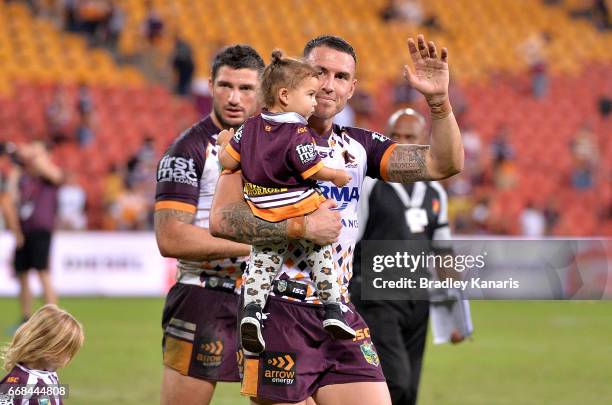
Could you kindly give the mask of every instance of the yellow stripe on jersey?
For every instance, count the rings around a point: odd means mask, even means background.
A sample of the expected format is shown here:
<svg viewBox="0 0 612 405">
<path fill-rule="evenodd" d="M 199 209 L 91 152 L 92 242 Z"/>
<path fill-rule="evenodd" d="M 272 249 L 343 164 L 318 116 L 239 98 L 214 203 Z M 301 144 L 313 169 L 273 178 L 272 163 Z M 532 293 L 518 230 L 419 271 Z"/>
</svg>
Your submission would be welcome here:
<svg viewBox="0 0 612 405">
<path fill-rule="evenodd" d="M 240 162 L 240 154 L 233 148 L 231 144 L 227 144 L 225 151 L 229 153 L 229 155 L 237 161 Z"/>
<path fill-rule="evenodd" d="M 301 175 L 303 179 L 307 179 L 318 172 L 319 171 L 324 167 L 324 163 L 321 161 L 318 163 L 301 174 Z"/>
<path fill-rule="evenodd" d="M 269 222 L 279 222 L 291 218 L 306 215 L 316 210 L 325 200 L 323 196 L 317 192 L 315 192 L 310 196 L 294 204 L 272 208 L 257 208 L 251 201 L 247 201 L 254 215 Z"/>
<path fill-rule="evenodd" d="M 155 211 L 166 209 L 170 209 L 188 212 L 191 213 L 195 213 L 197 208 L 194 205 L 182 202 L 166 200 L 164 201 L 160 201 L 156 202 L 154 207 Z"/>
<path fill-rule="evenodd" d="M 393 151 L 397 146 L 398 144 L 394 143 L 387 148 L 382 157 L 380 165 L 380 174 L 383 180 L 385 181 L 389 181 L 388 174 L 388 162 L 391 155 Z"/>
</svg>

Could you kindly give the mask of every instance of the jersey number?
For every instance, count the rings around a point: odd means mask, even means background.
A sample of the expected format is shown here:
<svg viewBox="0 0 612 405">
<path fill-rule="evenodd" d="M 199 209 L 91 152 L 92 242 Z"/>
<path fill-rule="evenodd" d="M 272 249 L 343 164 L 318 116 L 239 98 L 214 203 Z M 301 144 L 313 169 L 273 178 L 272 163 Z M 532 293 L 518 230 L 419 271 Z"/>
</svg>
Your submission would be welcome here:
<svg viewBox="0 0 612 405">
<path fill-rule="evenodd" d="M 406 222 L 410 229 L 411 233 L 419 233 L 424 232 L 425 228 L 428 224 L 428 216 L 426 210 L 419 208 L 410 208 L 405 211 Z"/>
</svg>

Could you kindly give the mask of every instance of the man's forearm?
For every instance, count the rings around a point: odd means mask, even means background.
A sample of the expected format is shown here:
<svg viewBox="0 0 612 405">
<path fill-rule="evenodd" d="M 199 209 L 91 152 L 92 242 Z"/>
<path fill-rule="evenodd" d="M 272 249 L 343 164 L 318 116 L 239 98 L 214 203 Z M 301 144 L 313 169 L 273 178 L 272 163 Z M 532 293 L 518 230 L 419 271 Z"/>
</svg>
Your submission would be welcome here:
<svg viewBox="0 0 612 405">
<path fill-rule="evenodd" d="M 10 196 L 6 195 L 0 194 L 0 214 L 2 214 L 6 223 L 7 229 L 15 235 L 21 234 L 22 233 L 16 209 L 13 204 Z"/>
<path fill-rule="evenodd" d="M 397 145 L 391 153 L 387 169 L 387 181 L 406 183 L 419 181 L 440 180 L 451 176 L 461 171 L 463 167 L 463 147 L 459 128 L 452 112 L 443 118 L 436 117 L 432 120 L 431 139 L 431 145 Z"/>
<path fill-rule="evenodd" d="M 314 212 L 304 217 L 291 218 L 285 221 L 273 223 L 255 217 L 243 198 L 242 191 L 242 181 L 240 173 L 222 174 L 218 181 L 212 206 L 209 224 L 210 231 L 213 236 L 229 239 L 233 241 L 257 245 L 280 242 L 289 239 L 306 239 L 321 245 L 325 245 L 337 241 L 342 226 L 339 212 L 330 210 L 336 206 L 334 202 L 326 201 Z"/>
<path fill-rule="evenodd" d="M 163 256 L 195 261 L 215 260 L 249 255 L 251 246 L 230 241 L 225 239 L 213 237 L 208 229 L 195 226 L 191 224 L 192 214 L 174 210 L 160 210 L 155 213 L 155 221 L 156 235 L 160 251 Z M 184 215 L 184 220 L 180 218 Z"/>
<path fill-rule="evenodd" d="M 210 231 L 213 236 L 227 239 L 237 242 L 252 244 L 276 243 L 288 239 L 287 221 L 272 223 L 256 218 L 243 198 L 242 189 L 242 179 L 240 173 L 222 174 L 218 181 L 212 205 L 210 221 Z"/>
<path fill-rule="evenodd" d="M 432 172 L 435 178 L 440 179 L 446 178 L 458 173 L 463 169 L 464 157 L 464 152 L 461 137 L 460 129 L 454 115 L 450 109 L 450 105 L 447 98 L 445 100 L 437 102 L 430 101 L 430 106 L 432 118 L 431 137 L 431 150 L 430 148 Z"/>
<path fill-rule="evenodd" d="M 35 165 L 36 170 L 41 177 L 52 183 L 56 185 L 61 185 L 64 181 L 64 173 L 60 167 L 56 165 L 49 159 L 44 159 L 38 160 Z"/>
<path fill-rule="evenodd" d="M 234 201 L 216 211 L 218 217 L 217 226 L 211 228 L 212 235 L 228 239 L 236 242 L 247 243 L 255 245 L 259 245 L 269 243 L 277 243 L 288 239 L 287 221 L 273 223 L 255 217 L 247 204 L 243 201 Z"/>
</svg>

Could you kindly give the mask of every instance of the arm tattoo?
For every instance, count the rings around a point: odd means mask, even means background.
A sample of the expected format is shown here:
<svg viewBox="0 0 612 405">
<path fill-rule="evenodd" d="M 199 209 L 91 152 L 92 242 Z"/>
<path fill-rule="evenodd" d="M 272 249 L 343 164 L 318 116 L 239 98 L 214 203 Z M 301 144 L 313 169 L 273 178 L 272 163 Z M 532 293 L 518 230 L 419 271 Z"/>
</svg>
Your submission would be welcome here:
<svg viewBox="0 0 612 405">
<path fill-rule="evenodd" d="M 256 245 L 281 242 L 287 239 L 287 221 L 283 221 L 274 223 L 263 220 L 254 216 L 252 212 L 246 203 L 242 201 L 234 203 L 228 205 L 221 210 L 221 233 L 224 237 L 233 241 L 249 244 Z"/>
<path fill-rule="evenodd" d="M 426 156 L 430 149 L 430 145 L 399 145 L 393 150 L 389 159 L 387 174 L 390 182 L 408 183 L 411 182 L 432 180 L 432 177 L 428 170 L 426 163 Z"/>
<path fill-rule="evenodd" d="M 171 209 L 163 209 L 155 212 L 154 217 L 155 229 L 161 229 L 160 227 L 162 226 L 171 218 L 187 224 L 191 224 L 194 218 L 194 214 L 189 212 Z"/>
</svg>

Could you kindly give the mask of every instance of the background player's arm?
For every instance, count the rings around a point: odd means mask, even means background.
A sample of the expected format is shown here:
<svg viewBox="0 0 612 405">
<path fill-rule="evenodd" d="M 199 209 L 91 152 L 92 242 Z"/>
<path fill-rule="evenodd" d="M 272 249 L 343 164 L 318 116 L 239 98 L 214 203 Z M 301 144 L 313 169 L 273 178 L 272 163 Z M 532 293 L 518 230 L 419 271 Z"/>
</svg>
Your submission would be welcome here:
<svg viewBox="0 0 612 405">
<path fill-rule="evenodd" d="M 234 129 L 224 130 L 219 133 L 217 139 L 217 144 L 218 142 L 220 152 L 219 157 L 219 161 L 221 165 L 224 169 L 233 170 L 239 169 L 240 162 L 232 157 L 226 149 L 226 147 L 234 134 Z"/>
<path fill-rule="evenodd" d="M 229 154 L 225 148 L 221 150 L 219 157 L 219 161 L 224 169 L 231 170 L 235 170 L 239 168 L 240 163 L 236 160 Z"/>
<path fill-rule="evenodd" d="M 339 169 L 335 169 L 329 168 L 324 166 L 310 177 L 311 178 L 316 180 L 329 181 L 333 182 L 337 187 L 341 187 L 347 184 L 351 180 L 351 176 L 346 171 Z"/>
<path fill-rule="evenodd" d="M 447 178 L 462 171 L 464 155 L 459 128 L 450 106 L 448 95 L 449 72 L 447 63 L 448 53 L 447 48 L 442 48 L 439 60 L 435 44 L 431 41 L 426 44 L 424 36 L 418 35 L 417 45 L 411 37 L 408 41 L 409 50 L 414 64 L 414 72 L 405 67 L 405 76 L 412 86 L 424 95 L 429 105 L 432 118 L 431 139 L 431 145 L 397 145 L 391 153 L 388 163 L 387 172 L 388 181 L 401 183 L 442 179 Z"/>
<path fill-rule="evenodd" d="M 0 214 L 3 218 L 6 224 L 8 230 L 12 232 L 16 242 L 16 246 L 19 248 L 23 246 L 24 240 L 24 236 L 21 229 L 16 209 L 13 203 L 12 196 L 7 192 L 0 191 Z"/>
<path fill-rule="evenodd" d="M 157 241 L 161 254 L 165 257 L 171 257 L 195 261 L 223 259 L 233 257 L 248 256 L 250 252 L 250 246 L 218 238 L 212 236 L 208 229 L 195 226 L 192 222 L 195 214 L 190 212 L 172 209 L 159 209 L 154 213 L 155 232 Z"/>
<path fill-rule="evenodd" d="M 42 178 L 56 186 L 61 185 L 64 181 L 65 176 L 63 170 L 53 162 L 48 152 L 41 146 L 40 150 L 36 157 L 29 162 L 30 169 Z"/>
<path fill-rule="evenodd" d="M 242 189 L 242 181 L 240 173 L 221 175 L 218 182 L 211 210 L 210 229 L 212 235 L 240 242 L 255 244 L 273 243 L 289 239 L 290 232 L 289 228 L 296 223 L 291 221 L 299 221 L 302 219 L 292 219 L 274 223 L 257 218 L 253 214 L 243 198 Z M 303 229 L 303 238 L 321 245 L 325 245 L 337 241 L 341 228 L 340 217 L 338 213 L 329 209 L 336 205 L 328 200 L 316 211 L 304 217 Z"/>
</svg>

